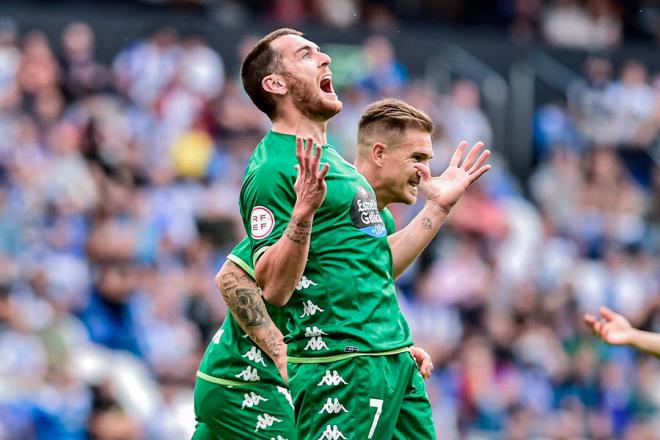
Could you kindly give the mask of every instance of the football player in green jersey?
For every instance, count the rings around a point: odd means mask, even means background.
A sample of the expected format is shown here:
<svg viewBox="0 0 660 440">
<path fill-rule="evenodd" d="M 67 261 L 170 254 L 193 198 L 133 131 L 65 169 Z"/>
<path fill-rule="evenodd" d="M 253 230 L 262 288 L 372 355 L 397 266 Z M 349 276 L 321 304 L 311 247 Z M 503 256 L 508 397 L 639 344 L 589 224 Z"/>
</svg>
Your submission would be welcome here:
<svg viewBox="0 0 660 440">
<path fill-rule="evenodd" d="M 287 404 L 287 392 L 286 385 L 278 373 L 278 367 L 282 375 L 286 375 L 285 355 L 286 349 L 282 341 L 282 336 L 270 317 L 278 321 L 279 309 L 264 303 L 254 281 L 249 242 L 246 238 L 233 249 L 226 263 L 216 277 L 216 282 L 232 314 L 225 321 L 208 346 L 199 368 L 195 392 L 195 409 L 199 423 L 195 435 L 195 439 L 219 438 L 278 438 L 295 439 L 295 428 L 292 407 Z M 360 166 L 364 168 L 367 180 L 378 183 L 377 198 L 394 202 L 409 202 L 409 197 L 382 186 L 380 182 L 390 180 L 383 166 L 369 166 L 369 156 L 363 154 Z M 381 101 L 370 106 L 363 123 L 369 119 L 388 121 L 417 110 L 400 101 Z M 430 357 L 420 348 L 412 347 L 411 352 L 417 363 L 421 374 L 426 378 L 430 375 L 432 368 Z M 393 234 L 395 230 L 394 220 L 389 210 L 380 204 L 380 212 L 388 234 Z M 427 159 L 426 152 L 410 144 L 412 149 L 408 155 Z M 306 313 L 312 314 L 323 311 L 312 304 L 307 304 Z M 383 142 L 373 146 L 378 150 L 377 156 L 381 155 Z M 379 108 L 380 114 L 375 118 L 367 116 Z M 384 138 L 392 150 L 396 145 Z M 400 273 L 404 268 L 398 267 L 395 271 Z M 269 420 L 273 425 L 266 426 Z"/>
<path fill-rule="evenodd" d="M 408 349 L 412 344 L 410 329 L 397 303 L 392 274 L 391 248 L 372 188 L 361 174 L 326 143 L 325 131 L 328 119 L 341 110 L 341 103 L 333 91 L 329 57 L 297 31 L 283 28 L 266 36 L 249 52 L 240 69 L 244 87 L 254 103 L 272 119 L 273 127 L 255 149 L 247 167 L 240 198 L 241 215 L 250 238 L 256 278 L 270 302 L 283 305 L 289 366 L 289 384 L 293 395 L 299 438 L 434 438 L 433 426 L 423 383 Z M 407 249 L 407 259 L 421 252 L 423 241 L 432 238 L 454 204 L 475 180 L 490 168 L 483 164 L 489 153 L 478 154 L 483 145 L 476 145 L 460 163 L 466 145 L 461 143 L 444 175 L 432 179 L 421 161 L 411 157 L 400 169 L 408 183 L 400 189 L 408 192 L 412 201 L 416 196 L 416 183 L 407 176 L 422 174 L 427 202 L 423 210 L 406 228 L 391 237 L 392 249 Z M 411 142 L 431 152 L 431 125 L 414 117 L 385 126 L 396 140 L 403 128 L 414 129 L 417 135 Z M 389 151 L 386 142 L 378 155 L 379 167 L 385 167 L 402 151 Z M 306 150 L 295 136 L 308 136 Z M 297 180 L 296 165 L 305 170 Z"/>
</svg>

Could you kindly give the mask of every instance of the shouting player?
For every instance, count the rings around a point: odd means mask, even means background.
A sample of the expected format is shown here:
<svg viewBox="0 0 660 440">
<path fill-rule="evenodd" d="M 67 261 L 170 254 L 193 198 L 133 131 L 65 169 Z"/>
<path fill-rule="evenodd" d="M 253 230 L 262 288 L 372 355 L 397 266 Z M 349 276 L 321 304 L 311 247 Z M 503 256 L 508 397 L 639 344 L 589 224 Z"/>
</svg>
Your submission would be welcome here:
<svg viewBox="0 0 660 440">
<path fill-rule="evenodd" d="M 269 34 L 256 45 L 243 62 L 242 78 L 246 91 L 257 106 L 272 119 L 273 128 L 254 150 L 247 168 L 240 199 L 241 214 L 250 238 L 256 279 L 271 302 L 282 305 L 287 334 L 290 389 L 293 395 L 299 438 L 435 438 L 430 409 L 421 377 L 408 351 L 412 343 L 410 330 L 398 306 L 391 270 L 390 246 L 372 187 L 358 171 L 326 144 L 326 122 L 342 108 L 333 90 L 329 57 L 297 31 L 285 29 Z M 466 146 L 462 144 L 452 159 L 449 169 L 440 178 L 431 179 L 420 157 L 405 157 L 406 164 L 389 177 L 401 185 L 396 189 L 414 201 L 421 171 L 427 181 L 426 206 L 410 225 L 390 238 L 392 250 L 403 249 L 404 260 L 415 258 L 438 229 L 452 207 L 472 183 L 490 167 L 483 165 L 488 153 L 479 154 L 479 144 L 459 163 Z M 315 152 L 307 182 L 302 186 L 296 180 L 295 162 L 309 161 L 295 135 L 309 136 L 307 147 Z M 408 148 L 387 149 L 387 142 L 371 150 L 380 167 L 385 168 Z M 430 132 L 420 127 L 406 144 L 414 144 L 432 153 Z M 401 135 L 401 124 L 393 124 L 392 140 Z M 318 169 L 321 157 L 326 164 Z"/>
</svg>

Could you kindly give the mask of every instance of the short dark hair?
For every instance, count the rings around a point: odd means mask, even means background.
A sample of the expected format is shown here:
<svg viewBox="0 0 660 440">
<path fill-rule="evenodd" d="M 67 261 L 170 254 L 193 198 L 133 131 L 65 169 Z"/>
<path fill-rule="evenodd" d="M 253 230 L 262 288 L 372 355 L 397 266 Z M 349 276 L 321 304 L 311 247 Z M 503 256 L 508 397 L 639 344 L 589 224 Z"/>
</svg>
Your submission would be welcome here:
<svg viewBox="0 0 660 440">
<path fill-rule="evenodd" d="M 241 66 L 241 78 L 244 89 L 254 104 L 272 120 L 275 113 L 275 102 L 272 96 L 262 88 L 262 83 L 263 78 L 272 73 L 277 73 L 282 70 L 281 61 L 281 54 L 271 47 L 271 43 L 276 39 L 282 36 L 289 35 L 303 36 L 303 32 L 288 28 L 281 28 L 270 33 L 261 39 L 252 49 L 245 58 Z"/>
<path fill-rule="evenodd" d="M 391 132 L 396 135 L 400 135 L 404 130 L 412 128 L 421 130 L 432 135 L 434 128 L 433 122 L 430 117 L 424 112 L 400 100 L 388 98 L 377 101 L 371 104 L 366 108 L 361 117 L 358 126 L 358 144 L 361 145 L 368 143 L 368 139 L 374 130 Z"/>
</svg>

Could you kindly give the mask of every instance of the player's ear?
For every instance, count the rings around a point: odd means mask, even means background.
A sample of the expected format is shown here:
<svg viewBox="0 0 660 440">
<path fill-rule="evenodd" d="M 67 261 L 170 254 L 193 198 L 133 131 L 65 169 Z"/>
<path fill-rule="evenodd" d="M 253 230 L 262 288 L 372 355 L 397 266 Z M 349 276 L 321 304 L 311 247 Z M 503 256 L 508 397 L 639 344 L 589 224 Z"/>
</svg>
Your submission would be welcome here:
<svg viewBox="0 0 660 440">
<path fill-rule="evenodd" d="M 262 87 L 266 92 L 278 95 L 285 95 L 288 91 L 286 83 L 283 76 L 278 74 L 272 74 L 265 76 L 262 80 Z"/>
<path fill-rule="evenodd" d="M 380 167 L 382 167 L 384 163 L 384 156 L 387 146 L 381 142 L 377 142 L 372 145 L 371 152 L 374 163 Z"/>
</svg>

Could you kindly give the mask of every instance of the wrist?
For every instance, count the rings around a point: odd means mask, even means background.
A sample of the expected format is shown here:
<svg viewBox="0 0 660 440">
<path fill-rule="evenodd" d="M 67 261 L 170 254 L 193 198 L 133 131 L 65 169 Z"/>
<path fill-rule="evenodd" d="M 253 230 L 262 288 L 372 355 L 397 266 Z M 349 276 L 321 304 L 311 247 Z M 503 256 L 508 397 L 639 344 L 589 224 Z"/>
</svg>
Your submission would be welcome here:
<svg viewBox="0 0 660 440">
<path fill-rule="evenodd" d="M 435 217 L 438 216 L 442 216 L 446 217 L 450 212 L 453 206 L 447 206 L 433 200 L 427 199 L 425 205 L 424 209 L 431 215 Z"/>
<path fill-rule="evenodd" d="M 294 219 L 299 222 L 312 222 L 314 216 L 315 210 L 308 207 L 295 204 L 292 211 L 292 220 Z"/>
</svg>

